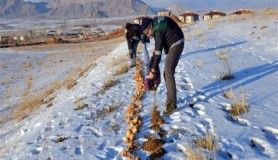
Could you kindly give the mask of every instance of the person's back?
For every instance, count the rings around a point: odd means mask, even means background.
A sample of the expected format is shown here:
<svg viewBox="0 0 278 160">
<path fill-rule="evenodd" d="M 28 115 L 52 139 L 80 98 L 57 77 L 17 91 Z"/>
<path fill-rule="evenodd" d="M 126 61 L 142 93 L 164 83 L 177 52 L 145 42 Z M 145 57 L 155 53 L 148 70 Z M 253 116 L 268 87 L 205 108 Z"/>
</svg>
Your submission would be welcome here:
<svg viewBox="0 0 278 160">
<path fill-rule="evenodd" d="M 126 28 L 127 31 L 126 36 L 128 39 L 135 39 L 137 40 L 138 38 L 138 42 L 140 40 L 142 32 L 141 31 L 140 25 L 139 24 L 135 24 L 127 23 L 125 28 Z"/>
<path fill-rule="evenodd" d="M 163 39 L 159 39 L 163 41 L 162 43 L 165 50 L 166 55 L 167 54 L 171 46 L 179 40 L 185 38 L 181 29 L 175 21 L 169 17 L 163 16 L 158 16 L 160 17 L 156 17 L 152 20 L 154 20 L 153 29 L 154 31 L 154 36 L 156 36 L 156 34 L 155 32 L 157 31 L 161 32 Z"/>
<path fill-rule="evenodd" d="M 145 63 L 147 64 L 149 60 L 148 55 L 148 53 L 146 47 L 146 43 L 149 43 L 149 39 L 143 34 L 141 30 L 141 26 L 139 24 L 135 24 L 127 23 L 125 27 L 126 31 L 126 38 L 128 46 L 130 59 L 131 59 L 130 67 L 134 67 L 136 63 L 136 53 L 139 41 L 141 40 L 144 45 L 145 50 L 144 53 Z"/>
</svg>

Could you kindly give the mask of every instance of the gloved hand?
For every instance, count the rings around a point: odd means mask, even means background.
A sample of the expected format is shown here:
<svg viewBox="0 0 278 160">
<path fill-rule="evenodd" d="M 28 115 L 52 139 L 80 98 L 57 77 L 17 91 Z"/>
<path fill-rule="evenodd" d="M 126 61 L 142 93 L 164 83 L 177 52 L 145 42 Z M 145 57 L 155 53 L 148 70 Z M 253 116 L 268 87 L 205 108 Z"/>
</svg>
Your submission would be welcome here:
<svg viewBox="0 0 278 160">
<path fill-rule="evenodd" d="M 143 44 L 148 43 L 150 43 L 150 39 L 144 34 L 141 34 L 141 40 Z"/>
<path fill-rule="evenodd" d="M 156 90 L 158 87 L 161 81 L 160 77 L 160 73 L 159 68 L 156 73 L 151 74 L 149 73 L 146 77 L 144 81 L 144 85 L 145 91 L 154 90 Z"/>
</svg>

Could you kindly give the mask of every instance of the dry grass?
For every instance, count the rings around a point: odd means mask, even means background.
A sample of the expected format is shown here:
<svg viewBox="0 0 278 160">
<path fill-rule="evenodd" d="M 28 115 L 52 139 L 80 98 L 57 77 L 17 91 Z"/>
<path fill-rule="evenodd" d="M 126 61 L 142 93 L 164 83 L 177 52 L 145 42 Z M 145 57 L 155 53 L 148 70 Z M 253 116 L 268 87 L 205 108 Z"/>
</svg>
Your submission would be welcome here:
<svg viewBox="0 0 278 160">
<path fill-rule="evenodd" d="M 229 89 L 223 92 L 225 93 L 222 95 L 226 98 L 230 99 L 234 99 L 236 97 L 235 93 L 231 87 L 230 89 Z"/>
<path fill-rule="evenodd" d="M 273 16 L 278 15 L 278 9 L 266 8 L 268 9 L 263 10 L 261 14 L 265 16 Z"/>
<path fill-rule="evenodd" d="M 24 68 L 28 69 L 29 68 L 33 68 L 33 66 L 31 62 L 24 62 L 23 67 Z"/>
<path fill-rule="evenodd" d="M 30 75 L 29 75 L 26 80 L 25 83 L 26 87 L 24 91 L 23 92 L 22 96 L 26 96 L 30 94 L 31 93 L 29 93 L 32 86 L 33 81 L 33 77 Z"/>
<path fill-rule="evenodd" d="M 225 51 L 221 51 L 219 52 L 218 52 L 215 54 L 222 62 L 224 66 L 222 67 L 223 69 L 222 73 L 220 73 L 219 78 L 221 80 L 230 80 L 234 79 L 234 75 L 233 77 L 231 66 L 229 60 L 229 54 Z"/>
<path fill-rule="evenodd" d="M 206 23 L 208 27 L 208 29 L 212 29 L 215 28 L 216 24 L 217 25 L 218 20 L 217 19 L 213 19 L 213 20 L 206 21 Z"/>
<path fill-rule="evenodd" d="M 103 119 L 110 114 L 116 111 L 121 105 L 119 104 L 116 104 L 106 107 L 101 110 L 97 111 L 96 116 L 97 119 Z"/>
<path fill-rule="evenodd" d="M 246 96 L 243 94 L 242 94 L 239 99 L 234 102 L 231 106 L 231 109 L 229 111 L 230 115 L 234 117 L 239 116 L 247 112 L 249 107 L 249 104 L 248 104 Z"/>
<path fill-rule="evenodd" d="M 204 30 L 202 29 L 197 29 L 193 31 L 193 37 L 200 37 L 204 34 Z"/>
<path fill-rule="evenodd" d="M 88 107 L 88 104 L 82 102 L 82 100 L 83 100 L 87 97 L 80 97 L 76 99 L 74 103 L 75 105 L 74 111 L 75 110 L 83 110 L 83 109 Z"/>
<path fill-rule="evenodd" d="M 83 109 L 88 107 L 88 104 L 81 102 L 77 102 L 79 103 L 75 103 L 75 107 L 74 110 L 83 110 Z"/>
<path fill-rule="evenodd" d="M 89 70 L 94 66 L 96 65 L 94 64 L 90 64 L 82 68 L 81 67 L 76 69 L 74 72 L 67 77 L 65 81 L 65 85 L 68 90 L 72 89 L 73 87 L 77 85 L 77 80 L 81 77 L 86 76 Z"/>
<path fill-rule="evenodd" d="M 118 81 L 113 78 L 108 78 L 101 88 L 99 92 L 98 90 L 98 94 L 103 94 L 112 87 L 116 85 L 117 85 Z"/>
<path fill-rule="evenodd" d="M 215 55 L 221 60 L 227 61 L 229 58 L 229 56 L 227 52 L 222 50 L 222 51 L 217 52 Z"/>
<path fill-rule="evenodd" d="M 121 75 L 127 73 L 129 69 L 129 67 L 127 63 L 124 63 L 120 65 L 119 66 L 116 70 L 115 76 Z"/>
<path fill-rule="evenodd" d="M 212 135 L 207 135 L 206 137 L 198 138 L 194 140 L 194 142 L 196 146 L 196 147 L 201 148 L 212 151 L 212 150 L 216 150 L 217 146 L 217 143 L 214 136 Z"/>
<path fill-rule="evenodd" d="M 184 153 L 186 156 L 185 160 L 204 160 L 206 159 L 202 152 L 201 151 L 197 149 L 193 149 L 189 147 L 187 147 L 185 153 Z"/>
<path fill-rule="evenodd" d="M 160 112 L 157 110 L 158 106 L 153 106 L 151 113 L 151 125 L 154 126 L 161 127 L 159 126 L 165 123 L 164 119 L 160 116 Z"/>
<path fill-rule="evenodd" d="M 147 141 L 145 142 L 144 143 L 142 149 L 143 147 L 143 150 L 148 152 L 152 154 L 154 153 L 158 153 L 162 152 L 164 143 L 162 140 L 152 137 L 147 137 Z"/>
<path fill-rule="evenodd" d="M 41 92 L 37 94 L 24 97 L 22 99 L 20 103 L 18 103 L 14 111 L 12 112 L 11 117 L 12 119 L 21 120 L 27 117 L 27 116 L 41 105 L 44 103 L 44 99 L 51 95 L 53 93 L 62 86 L 63 86 L 63 82 L 61 81 L 56 81 L 49 85 L 46 89 Z"/>
<path fill-rule="evenodd" d="M 69 90 L 72 89 L 76 84 L 77 86 L 77 82 L 76 78 L 71 78 L 73 79 L 67 79 L 66 83 L 64 84 L 66 84 L 66 88 Z"/>
</svg>

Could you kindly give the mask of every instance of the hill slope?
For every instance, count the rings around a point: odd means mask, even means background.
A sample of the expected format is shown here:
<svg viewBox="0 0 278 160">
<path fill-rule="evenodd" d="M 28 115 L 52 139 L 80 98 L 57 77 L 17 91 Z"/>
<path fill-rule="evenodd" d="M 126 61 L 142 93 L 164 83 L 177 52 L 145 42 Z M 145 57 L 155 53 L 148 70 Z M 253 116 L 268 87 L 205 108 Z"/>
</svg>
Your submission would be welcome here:
<svg viewBox="0 0 278 160">
<path fill-rule="evenodd" d="M 34 3 L 28 2 L 24 2 L 24 0 L 4 0 L 0 2 L 0 17 L 15 17 L 34 16 L 42 14 L 50 18 L 61 18 L 65 17 L 70 18 L 79 18 L 102 17 L 110 17 L 132 15 L 144 15 L 153 13 L 152 9 L 146 4 L 140 0 L 86 0 L 82 1 L 76 0 L 51 0 L 47 2 Z"/>
<path fill-rule="evenodd" d="M 278 96 L 276 80 L 278 76 L 277 37 L 277 13 L 275 16 L 263 15 L 238 18 L 228 17 L 224 19 L 210 23 L 200 22 L 183 29 L 185 36 L 185 47 L 175 73 L 178 96 L 178 109 L 169 117 L 163 117 L 166 123 L 162 126 L 164 131 L 162 135 L 165 143 L 163 147 L 166 151 L 163 159 L 184 159 L 186 155 L 182 152 L 189 152 L 189 148 L 196 148 L 195 140 L 209 135 L 213 137 L 215 146 L 214 150 L 200 149 L 198 153 L 210 159 L 278 159 L 278 131 L 277 102 Z M 49 108 L 44 105 L 35 113 L 21 122 L 12 122 L 1 127 L 0 138 L 0 159 L 52 159 L 56 157 L 62 157 L 66 159 L 122 159 L 120 153 L 126 146 L 124 140 L 128 127 L 125 121 L 126 108 L 132 102 L 135 86 L 134 77 L 134 69 L 129 69 L 127 73 L 115 74 L 117 70 L 125 61 L 119 61 L 119 57 L 125 57 L 128 50 L 125 41 L 113 51 L 98 60 L 97 64 L 88 75 L 78 80 L 78 84 L 70 90 L 62 89 L 54 94 L 53 106 Z M 147 136 L 155 133 L 151 128 L 151 117 L 150 113 L 154 104 L 154 93 L 145 93 L 142 100 L 142 108 L 140 112 L 142 123 L 135 140 L 140 145 L 144 144 Z M 228 111 L 233 103 L 239 99 L 244 95 L 249 106 L 248 112 L 234 119 L 229 115 Z M 159 107 L 159 111 L 163 111 L 167 93 L 163 79 L 156 93 L 157 99 L 156 103 Z M 224 75 L 226 64 L 229 63 L 234 79 L 230 80 L 219 80 L 219 76 Z M 223 97 L 223 93 L 231 87 L 237 98 L 232 100 Z M 138 147 L 134 153 L 142 159 L 146 159 L 150 155 Z M 104 83 L 110 81 L 111 77 L 116 80 L 111 83 L 103 88 Z M 86 105 L 77 108 L 76 100 Z M 151 41 L 149 49 L 153 48 L 155 42 Z M 163 71 L 164 61 L 162 61 L 160 66 Z M 195 104 L 191 108 L 188 104 L 193 102 Z M 227 57 L 227 61 L 222 60 Z"/>
</svg>

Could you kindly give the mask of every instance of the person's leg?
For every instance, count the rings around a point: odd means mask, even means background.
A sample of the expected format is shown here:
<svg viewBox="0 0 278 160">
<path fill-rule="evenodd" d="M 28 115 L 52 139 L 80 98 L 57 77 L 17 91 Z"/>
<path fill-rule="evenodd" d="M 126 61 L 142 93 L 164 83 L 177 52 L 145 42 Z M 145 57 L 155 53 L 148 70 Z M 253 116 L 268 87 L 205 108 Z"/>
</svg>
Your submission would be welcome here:
<svg viewBox="0 0 278 160">
<path fill-rule="evenodd" d="M 175 74 L 175 69 L 177 65 L 184 47 L 184 43 L 183 43 L 171 48 L 168 53 L 166 57 L 165 63 L 164 76 L 166 86 L 167 90 L 167 100 L 166 105 L 173 105 L 175 107 L 176 107 L 177 97 L 176 90 L 176 86 L 174 74 Z M 167 110 L 167 106 L 166 106 L 166 110 Z"/>
<path fill-rule="evenodd" d="M 143 49 L 144 57 L 144 62 L 147 68 L 147 71 L 149 71 L 149 54 L 147 49 L 147 45 L 145 42 L 144 47 L 144 51 Z"/>
<path fill-rule="evenodd" d="M 136 65 L 136 54 L 139 41 L 137 41 L 133 40 L 132 45 L 132 54 L 131 65 L 134 66 Z"/>
</svg>

